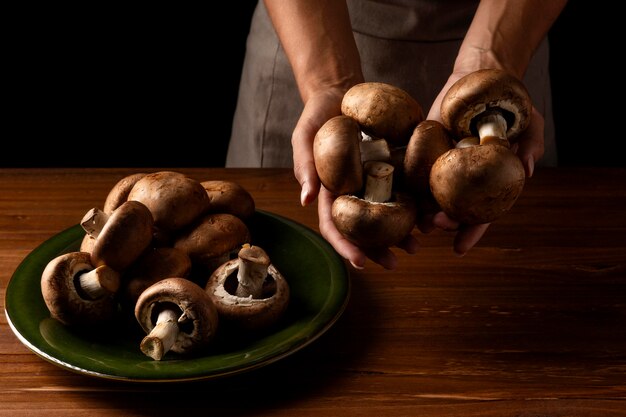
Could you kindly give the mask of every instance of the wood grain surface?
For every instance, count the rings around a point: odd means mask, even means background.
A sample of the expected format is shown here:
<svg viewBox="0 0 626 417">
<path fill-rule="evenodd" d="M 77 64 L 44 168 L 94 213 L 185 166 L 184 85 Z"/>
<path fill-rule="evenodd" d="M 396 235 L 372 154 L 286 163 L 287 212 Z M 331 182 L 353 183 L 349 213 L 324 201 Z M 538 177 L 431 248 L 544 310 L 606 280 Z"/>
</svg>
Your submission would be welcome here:
<svg viewBox="0 0 626 417">
<path fill-rule="evenodd" d="M 149 416 L 153 415 L 278 416 L 553 416 L 626 416 L 626 169 L 572 168 L 538 169 L 512 210 L 492 225 L 480 243 L 462 259 L 451 254 L 452 232 L 415 233 L 422 246 L 417 255 L 407 255 L 398 250 L 399 263 L 396 271 L 387 271 L 370 262 L 363 271 L 350 270 L 352 290 L 347 310 L 329 331 L 305 349 L 272 365 L 241 375 L 209 381 L 169 384 L 152 384 L 109 381 L 72 373 L 41 359 L 24 346 L 12 332 L 4 314 L 4 292 L 16 267 L 34 248 L 58 232 L 76 224 L 89 208 L 102 205 L 107 193 L 117 180 L 131 173 L 158 169 L 0 169 L 0 301 L 3 313 L 0 317 L 0 416 Z M 176 169 L 198 180 L 225 179 L 237 181 L 253 195 L 258 208 L 284 215 L 317 231 L 316 208 L 299 206 L 299 188 L 290 169 Z"/>
</svg>

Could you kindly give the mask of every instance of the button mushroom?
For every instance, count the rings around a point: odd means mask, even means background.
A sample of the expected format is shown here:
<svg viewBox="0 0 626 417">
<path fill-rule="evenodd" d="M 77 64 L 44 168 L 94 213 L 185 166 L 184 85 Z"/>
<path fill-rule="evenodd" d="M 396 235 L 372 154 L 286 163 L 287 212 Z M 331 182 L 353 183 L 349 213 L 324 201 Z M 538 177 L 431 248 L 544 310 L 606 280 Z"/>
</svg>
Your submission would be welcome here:
<svg viewBox="0 0 626 417">
<path fill-rule="evenodd" d="M 145 173 L 135 173 L 127 176 L 118 181 L 112 188 L 105 199 L 103 210 L 106 214 L 110 214 L 127 200 L 129 194 L 134 184 L 146 175 Z"/>
<path fill-rule="evenodd" d="M 243 221 L 237 217 L 228 213 L 207 214 L 178 236 L 174 243 L 174 247 L 183 251 L 189 255 L 196 270 L 202 269 L 211 273 L 220 265 L 231 258 L 231 254 L 236 252 L 243 244 L 249 242 L 250 238 L 249 230 Z"/>
<path fill-rule="evenodd" d="M 200 286 L 189 280 L 177 277 L 172 277 L 160 281 L 147 288 L 140 296 L 135 307 L 135 317 L 147 335 L 141 342 L 140 347 L 143 353 L 157 361 L 161 360 L 168 351 L 184 354 L 189 354 L 200 351 L 210 345 L 216 333 L 218 324 L 218 315 L 215 307 L 209 296 Z"/>
<path fill-rule="evenodd" d="M 255 203 L 253 197 L 247 190 L 237 183 L 232 181 L 218 180 L 202 181 L 201 183 L 207 193 L 209 200 L 209 206 L 208 211 L 214 213 L 225 213 L 232 214 L 245 221 L 251 217 L 255 211 Z"/>
<path fill-rule="evenodd" d="M 347 91 L 342 100 L 341 109 L 343 114 L 352 118 L 358 122 L 362 130 L 372 137 L 385 139 L 393 146 L 404 146 L 408 141 L 415 126 L 423 120 L 423 113 L 420 104 L 405 91 L 395 86 L 378 82 L 366 82 L 355 85 Z"/>
<path fill-rule="evenodd" d="M 146 205 L 152 214 L 156 228 L 162 233 L 166 234 L 179 230 L 197 220 L 208 209 L 209 201 L 206 191 L 199 182 L 180 173 L 167 171 L 148 174 L 135 183 L 128 196 L 128 200 L 138 201 Z"/>
<path fill-rule="evenodd" d="M 257 246 L 243 245 L 236 258 L 221 265 L 211 276 L 206 285 L 205 290 L 215 304 L 221 321 L 233 329 L 256 333 L 263 331 L 276 323 L 283 315 L 288 307 L 290 295 L 289 285 L 283 276 L 271 262 L 269 257 L 263 249 Z"/>
<path fill-rule="evenodd" d="M 343 195 L 336 198 L 332 206 L 332 219 L 339 232 L 350 241 L 361 247 L 389 247 L 397 244 L 410 233 L 414 226 L 416 218 L 416 206 L 409 196 L 392 191 L 394 166 L 383 162 L 371 161 L 364 164 L 367 177 L 363 198 L 353 195 Z"/>
<path fill-rule="evenodd" d="M 174 277 L 186 278 L 191 274 L 192 264 L 190 258 L 182 250 L 170 247 L 159 247 L 150 249 L 142 254 L 129 268 L 123 275 L 123 287 L 120 292 L 121 294 L 122 305 L 127 309 L 134 309 L 137 300 L 143 291 L 151 285 L 163 279 Z"/>
<path fill-rule="evenodd" d="M 495 69 L 485 69 L 473 72 L 461 78 L 448 90 L 441 104 L 441 116 L 443 124 L 449 129 L 455 138 L 460 139 L 471 136 L 478 136 L 482 144 L 491 139 L 496 138 L 507 140 L 515 139 L 519 134 L 527 128 L 530 118 L 532 103 L 529 95 L 523 83 L 513 76 L 504 71 Z"/>
<path fill-rule="evenodd" d="M 81 221 L 81 225 L 88 235 L 94 239 L 91 252 L 91 258 L 95 266 L 106 265 L 120 272 L 124 270 L 139 257 L 142 252 L 150 245 L 153 233 L 153 221 L 151 213 L 145 205 L 136 201 L 127 201 L 117 208 L 110 216 L 96 208 L 89 210 Z"/>
<path fill-rule="evenodd" d="M 476 224 L 492 222 L 510 209 L 522 191 L 526 179 L 522 163 L 509 148 L 509 140 L 519 135 L 528 126 L 531 109 L 531 102 L 528 94 L 522 83 L 514 77 L 500 70 L 480 70 L 463 77 L 451 87 L 442 101 L 441 112 L 444 125 L 460 139 L 457 147 L 448 151 L 437 160 L 431 169 L 430 184 L 432 193 L 442 210 L 452 218 L 464 224 Z M 478 139 L 470 138 L 477 135 Z"/>
<path fill-rule="evenodd" d="M 432 199 L 429 180 L 432 167 L 436 160 L 445 152 L 454 147 L 452 139 L 442 124 L 433 120 L 425 120 L 416 126 L 411 137 L 406 149 L 403 162 L 403 175 L 404 185 L 408 192 L 412 193 L 421 206 L 425 201 Z"/>
<path fill-rule="evenodd" d="M 99 324 L 110 320 L 114 317 L 117 310 L 117 305 L 114 295 L 119 287 L 119 274 L 107 266 L 93 267 L 89 253 L 81 252 L 71 252 L 52 259 L 46 266 L 41 276 L 41 289 L 44 301 L 50 312 L 51 316 L 66 325 L 74 326 L 85 326 Z"/>
</svg>

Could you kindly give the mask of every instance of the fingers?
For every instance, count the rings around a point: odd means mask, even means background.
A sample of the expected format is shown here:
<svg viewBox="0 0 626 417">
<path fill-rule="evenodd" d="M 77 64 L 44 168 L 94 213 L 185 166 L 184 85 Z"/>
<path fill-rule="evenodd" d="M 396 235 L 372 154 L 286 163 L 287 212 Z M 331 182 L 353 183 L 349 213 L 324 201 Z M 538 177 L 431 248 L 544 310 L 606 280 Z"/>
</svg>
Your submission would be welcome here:
<svg viewBox="0 0 626 417">
<path fill-rule="evenodd" d="M 476 245 L 489 227 L 489 223 L 474 225 L 464 225 L 450 218 L 444 212 L 438 212 L 433 218 L 433 224 L 440 229 L 448 231 L 457 231 L 457 233 L 454 240 L 453 249 L 456 255 L 463 256 L 472 248 Z"/>
<path fill-rule="evenodd" d="M 294 170 L 294 174 L 301 187 L 301 193 L 300 200 L 303 207 L 314 201 L 319 191 L 320 184 L 316 169 L 313 156 L 313 142 L 317 129 L 312 123 L 310 119 L 303 114 L 293 132 L 292 139 Z"/>
<path fill-rule="evenodd" d="M 533 175 L 535 163 L 544 155 L 544 119 L 538 111 L 533 106 L 530 122 L 528 127 L 520 136 L 517 142 L 511 148 L 514 153 L 516 153 L 524 165 L 526 176 L 530 178 Z"/>
</svg>

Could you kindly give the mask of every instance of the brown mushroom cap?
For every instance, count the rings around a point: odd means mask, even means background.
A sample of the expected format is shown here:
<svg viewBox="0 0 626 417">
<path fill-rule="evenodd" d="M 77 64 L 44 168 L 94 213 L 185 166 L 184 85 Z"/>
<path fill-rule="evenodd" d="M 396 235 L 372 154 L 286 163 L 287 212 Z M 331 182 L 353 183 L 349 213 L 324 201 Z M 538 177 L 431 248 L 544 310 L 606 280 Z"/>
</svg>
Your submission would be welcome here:
<svg viewBox="0 0 626 417">
<path fill-rule="evenodd" d="M 458 139 L 477 135 L 475 124 L 475 120 L 477 116 L 491 109 L 500 109 L 507 122 L 507 138 L 513 139 L 526 129 L 530 120 L 532 105 L 530 97 L 523 83 L 505 71 L 494 69 L 486 69 L 473 72 L 463 77 L 453 84 L 444 97 L 441 106 L 441 115 L 443 124 L 451 131 L 454 137 Z"/>
<path fill-rule="evenodd" d="M 368 201 L 352 195 L 344 195 L 336 198 L 332 206 L 332 219 L 339 232 L 350 241 L 360 247 L 366 248 L 379 247 L 390 247 L 397 244 L 410 233 L 415 224 L 416 216 L 416 209 L 414 201 L 409 197 L 397 192 L 393 201 L 381 203 Z"/>
<path fill-rule="evenodd" d="M 41 289 L 44 301 L 50 312 L 52 317 L 67 325 L 85 326 L 100 324 L 112 320 L 117 312 L 117 305 L 113 293 L 94 300 L 82 292 L 78 283 L 79 274 L 94 270 L 89 253 L 71 252 L 52 259 L 46 266 L 41 276 Z"/>
<path fill-rule="evenodd" d="M 231 252 L 238 250 L 242 244 L 249 242 L 250 238 L 249 230 L 243 221 L 234 215 L 225 213 L 207 214 L 189 228 L 181 233 L 174 243 L 174 247 L 187 253 L 195 265 L 202 266 L 212 271 L 230 257 Z"/>
<path fill-rule="evenodd" d="M 267 297 L 255 299 L 250 297 L 239 297 L 234 295 L 237 284 L 237 271 L 239 267 L 239 259 L 233 259 L 223 264 L 215 270 L 207 282 L 205 290 L 216 306 L 221 322 L 225 323 L 224 327 L 253 332 L 262 331 L 275 324 L 283 315 L 289 305 L 290 291 L 288 283 L 274 265 L 269 265 L 267 278 L 264 285 L 271 289 L 267 291 Z"/>
<path fill-rule="evenodd" d="M 206 191 L 200 183 L 180 173 L 168 171 L 161 171 L 144 176 L 134 185 L 129 194 L 128 199 L 138 201 L 146 205 L 152 214 L 156 227 L 166 232 L 176 231 L 190 224 L 208 209 L 209 201 Z"/>
<path fill-rule="evenodd" d="M 449 217 L 465 224 L 478 224 L 492 222 L 511 208 L 522 191 L 525 180 L 525 172 L 522 164 L 518 157 L 506 147 L 495 145 L 479 145 L 452 149 L 440 157 L 434 164 L 431 172 L 430 183 L 433 195 L 441 208 Z"/>
<path fill-rule="evenodd" d="M 390 144 L 397 146 L 404 146 L 408 141 L 415 126 L 424 119 L 422 109 L 418 102 L 405 91 L 397 87 L 385 83 L 375 82 L 367 82 L 355 85 L 347 91 L 343 98 L 341 108 L 343 114 L 356 120 L 363 131 L 374 137 L 386 139 Z"/>
<path fill-rule="evenodd" d="M 124 275 L 125 284 L 122 293 L 123 305 L 134 307 L 137 300 L 143 291 L 153 284 L 163 279 L 174 277 L 187 278 L 191 272 L 192 267 L 191 260 L 185 252 L 179 249 L 168 247 L 151 248 L 142 254 L 130 267 Z"/>
<path fill-rule="evenodd" d="M 350 117 L 344 116 L 337 116 L 328 120 L 319 130 L 314 139 L 313 150 L 316 169 L 321 182 L 331 193 L 339 195 L 358 192 L 363 187 L 363 177 L 360 150 L 361 135 L 358 123 Z"/>
<path fill-rule="evenodd" d="M 180 312 L 180 317 L 178 322 L 180 330 L 171 350 L 175 352 L 185 354 L 200 350 L 210 344 L 216 333 L 218 325 L 218 315 L 215 307 L 208 295 L 202 288 L 193 282 L 184 278 L 172 277 L 157 282 L 149 287 L 140 295 L 135 308 L 135 318 L 148 335 L 155 326 L 157 317 L 160 311 L 167 308 L 177 308 Z"/>
<path fill-rule="evenodd" d="M 407 190 L 417 197 L 417 199 L 426 198 L 430 195 L 430 188 L 429 181 L 431 169 L 437 158 L 450 149 L 454 147 L 453 141 L 442 124 L 433 120 L 425 120 L 415 128 L 405 152 L 403 168 L 404 178 L 404 184 Z"/>
<path fill-rule="evenodd" d="M 94 242 L 91 258 L 95 266 L 106 265 L 120 272 L 132 264 L 151 243 L 153 230 L 153 221 L 151 213 L 146 206 L 137 201 L 126 201 L 113 212 Z"/>
<path fill-rule="evenodd" d="M 126 201 L 131 190 L 135 183 L 145 176 L 145 173 L 135 173 L 127 176 L 118 181 L 112 188 L 106 198 L 104 203 L 103 210 L 106 214 L 110 214 L 122 204 Z"/>
<path fill-rule="evenodd" d="M 255 203 L 251 194 L 243 187 L 237 183 L 232 181 L 218 180 L 200 182 L 208 194 L 209 202 L 208 211 L 214 213 L 226 213 L 234 215 L 245 221 L 251 217 L 255 211 Z"/>
</svg>

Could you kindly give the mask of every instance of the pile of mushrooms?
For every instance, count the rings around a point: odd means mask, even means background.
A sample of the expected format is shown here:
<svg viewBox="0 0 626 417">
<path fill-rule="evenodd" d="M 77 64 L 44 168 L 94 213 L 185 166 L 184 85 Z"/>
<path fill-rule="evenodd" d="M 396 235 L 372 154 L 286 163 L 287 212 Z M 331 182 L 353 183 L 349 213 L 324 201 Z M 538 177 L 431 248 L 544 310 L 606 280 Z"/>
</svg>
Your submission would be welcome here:
<svg viewBox="0 0 626 417">
<path fill-rule="evenodd" d="M 366 82 L 354 86 L 344 94 L 341 107 L 342 114 L 327 121 L 318 131 L 314 140 L 314 159 L 317 172 L 321 182 L 335 197 L 332 207 L 332 219 L 339 232 L 347 239 L 361 247 L 388 247 L 396 245 L 410 233 L 415 224 L 416 208 L 413 199 L 399 191 L 394 174 L 397 170 L 402 170 L 402 159 L 396 155 L 403 155 L 404 149 L 415 127 L 423 118 L 422 109 L 418 102 L 402 89 L 388 84 L 376 82 Z"/>
<path fill-rule="evenodd" d="M 262 248 L 250 245 L 252 239 L 247 224 L 256 210 L 252 196 L 236 182 L 215 180 L 199 182 L 180 173 L 168 171 L 130 175 L 120 180 L 108 194 L 102 210 L 95 208 L 89 210 L 80 222 L 86 233 L 78 251 L 61 255 L 50 261 L 42 273 L 41 284 L 42 295 L 52 317 L 69 326 L 90 327 L 132 318 L 147 334 L 140 343 L 140 351 L 155 360 L 160 360 L 170 351 L 182 354 L 202 352 L 214 342 L 219 327 L 232 327 L 255 333 L 276 323 L 284 313 L 289 301 L 289 286 Z"/>
</svg>

